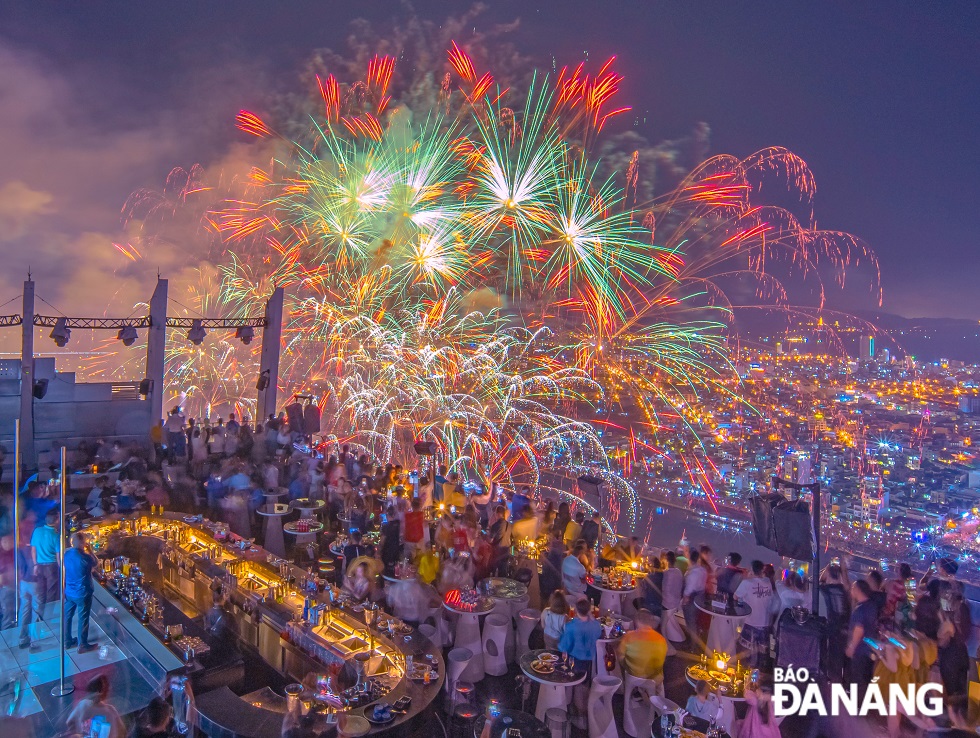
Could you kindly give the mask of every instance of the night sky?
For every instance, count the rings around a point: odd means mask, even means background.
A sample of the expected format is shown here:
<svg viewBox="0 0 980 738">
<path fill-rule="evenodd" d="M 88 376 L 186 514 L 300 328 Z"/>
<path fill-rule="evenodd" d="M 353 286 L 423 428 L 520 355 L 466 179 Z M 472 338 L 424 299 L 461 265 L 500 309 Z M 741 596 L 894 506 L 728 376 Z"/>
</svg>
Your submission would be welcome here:
<svg viewBox="0 0 980 738">
<path fill-rule="evenodd" d="M 767 145 L 782 145 L 806 158 L 817 178 L 816 217 L 821 226 L 858 234 L 876 250 L 882 264 L 885 310 L 907 316 L 980 317 L 979 262 L 975 204 L 980 187 L 980 5 L 975 2 L 909 3 L 663 2 L 518 2 L 495 0 L 475 25 L 521 21 L 508 40 L 543 69 L 583 59 L 599 62 L 614 53 L 626 78 L 620 100 L 634 109 L 621 128 L 640 118 L 639 132 L 653 142 L 683 136 L 702 120 L 711 127 L 711 153 L 746 155 Z M 188 264 L 174 253 L 148 259 L 142 274 L 131 271 L 105 280 L 123 266 L 111 242 L 121 240 L 119 211 L 128 194 L 138 187 L 160 187 L 172 166 L 219 162 L 242 137 L 232 121 L 238 108 L 261 108 L 271 89 L 298 88 L 298 70 L 316 47 L 342 48 L 349 22 L 363 16 L 383 29 L 411 12 L 436 22 L 470 6 L 453 2 L 308 2 L 289 1 L 72 3 L 7 0 L 0 5 L 0 241 L 6 264 L 0 280 L 0 303 L 17 295 L 29 264 L 35 272 L 39 293 L 65 311 L 100 312 L 110 296 L 122 306 L 144 299 L 157 268 L 171 276 Z M 835 307 L 856 310 L 875 307 L 866 290 L 853 289 L 837 296 Z"/>
</svg>

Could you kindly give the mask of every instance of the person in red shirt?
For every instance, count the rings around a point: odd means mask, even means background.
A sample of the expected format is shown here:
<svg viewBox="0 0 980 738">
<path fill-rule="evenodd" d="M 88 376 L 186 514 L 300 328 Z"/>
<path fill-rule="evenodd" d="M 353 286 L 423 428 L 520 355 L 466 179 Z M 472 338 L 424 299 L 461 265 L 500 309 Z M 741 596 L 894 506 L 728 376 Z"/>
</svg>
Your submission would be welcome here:
<svg viewBox="0 0 980 738">
<path fill-rule="evenodd" d="M 405 513 L 404 520 L 403 542 L 404 546 L 404 554 L 409 557 L 413 557 L 417 550 L 421 549 L 426 537 L 427 527 L 419 498 L 413 498 L 411 504 L 411 510 Z"/>
<path fill-rule="evenodd" d="M 452 548 L 458 553 L 469 551 L 469 545 L 467 529 L 465 523 L 461 520 L 456 520 L 453 527 L 452 538 Z"/>
</svg>

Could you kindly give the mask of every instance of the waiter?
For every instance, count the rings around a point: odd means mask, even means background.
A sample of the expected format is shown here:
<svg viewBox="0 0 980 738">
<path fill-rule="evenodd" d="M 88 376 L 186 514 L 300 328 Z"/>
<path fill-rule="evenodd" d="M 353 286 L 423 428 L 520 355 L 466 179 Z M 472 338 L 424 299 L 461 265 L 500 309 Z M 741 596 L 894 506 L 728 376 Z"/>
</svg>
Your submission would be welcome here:
<svg viewBox="0 0 980 738">
<path fill-rule="evenodd" d="M 71 539 L 72 547 L 65 553 L 65 589 L 64 638 L 67 649 L 77 645 L 79 654 L 91 651 L 97 647 L 97 643 L 88 640 L 89 623 L 94 589 L 92 573 L 99 562 L 88 546 L 88 535 L 83 532 L 76 532 Z M 72 621 L 77 609 L 78 619 L 77 639 L 71 637 Z"/>
</svg>

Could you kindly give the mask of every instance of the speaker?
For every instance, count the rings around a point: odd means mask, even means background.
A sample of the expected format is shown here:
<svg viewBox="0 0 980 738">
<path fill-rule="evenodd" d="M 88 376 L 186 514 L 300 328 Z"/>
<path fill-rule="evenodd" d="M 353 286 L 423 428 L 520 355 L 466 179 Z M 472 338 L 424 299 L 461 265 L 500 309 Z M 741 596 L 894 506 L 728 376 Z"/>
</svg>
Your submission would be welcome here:
<svg viewBox="0 0 980 738">
<path fill-rule="evenodd" d="M 435 455 L 438 449 L 436 442 L 431 441 L 427 442 L 419 441 L 414 444 L 414 449 L 417 455 L 422 456 L 431 456 Z"/>
<path fill-rule="evenodd" d="M 600 488 L 604 483 L 603 479 L 587 475 L 583 475 L 576 480 L 579 488 L 584 495 L 591 494 L 598 496 L 600 492 Z"/>
<path fill-rule="evenodd" d="M 257 391 L 263 391 L 267 389 L 270 383 L 270 374 L 269 370 L 264 370 L 260 375 L 257 381 L 256 386 Z"/>
<path fill-rule="evenodd" d="M 785 500 L 774 506 L 772 514 L 772 521 L 777 545 L 775 551 L 782 556 L 803 560 L 810 560 L 814 558 L 815 550 L 815 542 L 810 504 L 803 500 Z"/>
<path fill-rule="evenodd" d="M 154 384 L 153 380 L 149 378 L 145 378 L 140 381 L 138 391 L 140 396 L 145 397 L 149 396 L 152 393 Z"/>
<path fill-rule="evenodd" d="M 46 395 L 48 389 L 49 379 L 44 378 L 34 380 L 32 388 L 32 393 L 35 399 L 43 399 Z"/>
<path fill-rule="evenodd" d="M 753 496 L 749 499 L 753 521 L 753 528 L 757 544 L 775 552 L 778 547 L 773 519 L 773 510 L 778 503 L 785 501 L 784 497 L 777 493 L 772 493 Z"/>
</svg>

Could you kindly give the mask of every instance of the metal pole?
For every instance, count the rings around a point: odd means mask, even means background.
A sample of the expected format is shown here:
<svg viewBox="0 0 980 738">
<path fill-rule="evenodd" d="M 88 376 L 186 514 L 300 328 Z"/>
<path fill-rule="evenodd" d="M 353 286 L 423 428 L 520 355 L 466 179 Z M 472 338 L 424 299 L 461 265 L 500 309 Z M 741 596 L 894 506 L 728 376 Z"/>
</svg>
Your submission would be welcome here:
<svg viewBox="0 0 980 738">
<path fill-rule="evenodd" d="M 819 588 L 820 566 L 820 555 L 821 537 L 820 533 L 821 519 L 821 484 L 818 482 L 812 486 L 812 521 L 814 532 L 814 539 L 815 547 L 813 565 L 813 572 L 811 576 L 812 602 L 812 611 L 815 615 L 819 614 Z"/>
<path fill-rule="evenodd" d="M 61 619 L 59 626 L 60 634 L 60 679 L 59 684 L 51 689 L 52 696 L 59 697 L 70 695 L 74 690 L 74 686 L 65 682 L 65 661 L 66 657 L 65 640 L 65 552 L 65 539 L 64 541 L 67 480 L 66 471 L 66 448 L 62 445 L 60 455 L 61 469 L 60 486 L 61 490 L 59 535 L 60 539 L 60 573 L 59 596 Z"/>
<path fill-rule="evenodd" d="M 15 564 L 14 568 L 15 582 L 15 608 L 14 619 L 15 625 L 19 626 L 20 604 L 20 596 L 19 587 L 20 583 L 19 566 L 20 549 L 21 545 L 20 540 L 19 490 L 20 486 L 20 419 L 15 419 L 14 442 L 14 493 L 13 497 L 14 511 L 14 522 Z"/>
</svg>

